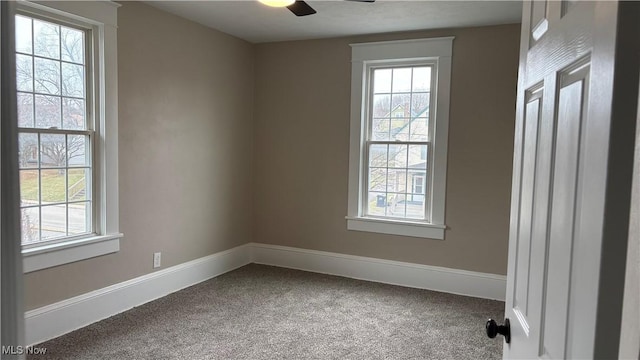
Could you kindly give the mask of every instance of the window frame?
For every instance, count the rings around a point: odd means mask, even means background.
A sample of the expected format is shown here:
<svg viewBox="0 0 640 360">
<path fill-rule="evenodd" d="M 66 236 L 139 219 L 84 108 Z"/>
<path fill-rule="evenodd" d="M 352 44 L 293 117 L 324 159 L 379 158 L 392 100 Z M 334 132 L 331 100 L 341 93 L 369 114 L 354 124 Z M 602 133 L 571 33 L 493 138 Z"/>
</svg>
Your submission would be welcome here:
<svg viewBox="0 0 640 360">
<path fill-rule="evenodd" d="M 445 232 L 445 204 L 447 161 L 448 131 L 452 48 L 454 37 L 433 38 L 351 44 L 352 52 L 351 107 L 349 174 L 347 230 L 363 231 L 443 240 Z M 430 107 L 428 164 L 425 188 L 425 216 L 429 213 L 429 218 L 424 221 L 419 220 L 369 216 L 366 213 L 364 194 L 366 190 L 368 167 L 369 120 L 368 115 L 372 72 L 373 68 L 405 66 L 427 65 L 433 66 L 431 96 L 435 101 Z"/>
<path fill-rule="evenodd" d="M 93 136 L 91 145 L 92 169 L 92 234 L 62 238 L 22 247 L 23 261 L 23 271 L 27 273 L 107 254 L 119 251 L 122 234 L 119 230 L 118 191 L 117 90 L 117 9 L 120 5 L 111 1 L 101 0 L 89 2 L 55 2 L 37 3 L 22 1 L 17 3 L 17 14 L 41 19 L 69 26 L 90 29 L 91 38 L 86 38 L 87 46 L 91 46 L 91 57 L 87 62 L 86 97 L 91 99 L 91 105 L 87 107 L 87 112 L 91 117 Z"/>
<path fill-rule="evenodd" d="M 417 219 L 375 215 L 368 213 L 368 192 L 370 160 L 370 151 L 369 147 L 373 145 L 407 145 L 409 150 L 409 146 L 426 146 L 426 154 L 432 154 L 433 143 L 431 134 L 433 134 L 435 127 L 435 122 L 430 120 L 434 118 L 435 110 L 435 106 L 429 106 L 428 139 L 423 141 L 413 141 L 409 140 L 403 141 L 379 140 L 374 140 L 373 131 L 373 102 L 374 94 L 371 90 L 375 85 L 373 80 L 373 74 L 375 70 L 386 69 L 391 69 L 411 67 L 430 67 L 431 74 L 435 74 L 437 69 L 437 62 L 431 59 L 422 59 L 418 60 L 408 59 L 410 60 L 386 61 L 381 65 L 375 63 L 365 64 L 365 73 L 364 86 L 366 97 L 364 110 L 363 108 L 362 120 L 365 130 L 363 134 L 364 150 L 362 165 L 362 170 L 364 178 L 361 187 L 361 206 L 363 217 L 387 220 L 408 221 L 429 222 L 431 207 L 425 200 L 424 207 L 425 220 Z M 436 85 L 436 77 L 431 75 L 431 81 L 429 93 L 429 98 L 430 104 L 434 97 L 434 93 Z M 430 165 L 425 170 L 425 178 L 430 178 L 433 172 Z M 423 194 L 426 201 L 427 193 Z M 392 100 L 393 92 L 389 94 Z M 427 163 L 431 164 L 431 158 Z M 408 177 L 405 182 L 408 184 Z"/>
</svg>

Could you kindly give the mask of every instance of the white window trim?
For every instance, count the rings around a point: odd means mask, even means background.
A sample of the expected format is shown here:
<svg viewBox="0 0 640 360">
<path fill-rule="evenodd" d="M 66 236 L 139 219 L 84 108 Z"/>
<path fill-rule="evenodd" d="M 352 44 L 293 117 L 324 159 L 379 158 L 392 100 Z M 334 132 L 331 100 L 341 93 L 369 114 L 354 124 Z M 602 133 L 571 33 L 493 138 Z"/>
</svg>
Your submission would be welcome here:
<svg viewBox="0 0 640 360">
<path fill-rule="evenodd" d="M 435 38 L 352 44 L 351 112 L 348 203 L 347 228 L 351 230 L 436 239 L 443 240 L 445 233 L 445 205 L 450 91 L 452 45 L 454 37 Z M 367 121 L 365 108 L 367 101 L 367 90 L 365 86 L 368 68 L 372 64 L 397 61 L 414 61 L 435 60 L 437 64 L 436 108 L 434 122 L 434 135 L 432 139 L 434 148 L 432 160 L 431 187 L 426 189 L 431 192 L 430 205 L 431 222 L 426 222 L 383 219 L 363 216 L 361 187 L 365 176 L 365 146 Z"/>
<path fill-rule="evenodd" d="M 120 5 L 111 1 L 101 0 L 76 2 L 39 1 L 35 2 L 22 1 L 18 3 L 19 9 L 41 15 L 56 14 L 93 25 L 94 56 L 97 60 L 94 71 L 95 113 L 98 117 L 96 122 L 95 157 L 95 173 L 97 186 L 94 190 L 100 202 L 96 206 L 97 217 L 96 230 L 98 235 L 23 249 L 23 271 L 27 273 L 107 254 L 119 251 L 120 241 L 123 235 L 119 230 L 118 153 L 117 34 L 117 9 Z"/>
</svg>

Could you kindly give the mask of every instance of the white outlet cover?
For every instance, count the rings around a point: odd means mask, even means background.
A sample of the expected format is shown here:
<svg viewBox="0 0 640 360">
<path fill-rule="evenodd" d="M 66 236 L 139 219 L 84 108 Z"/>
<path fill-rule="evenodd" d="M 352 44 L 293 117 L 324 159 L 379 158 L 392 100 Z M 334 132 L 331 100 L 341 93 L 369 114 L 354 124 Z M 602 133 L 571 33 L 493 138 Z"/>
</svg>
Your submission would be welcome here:
<svg viewBox="0 0 640 360">
<path fill-rule="evenodd" d="M 161 253 L 159 252 L 155 253 L 154 254 L 153 263 L 153 267 L 156 268 L 160 267 L 161 265 Z"/>
</svg>

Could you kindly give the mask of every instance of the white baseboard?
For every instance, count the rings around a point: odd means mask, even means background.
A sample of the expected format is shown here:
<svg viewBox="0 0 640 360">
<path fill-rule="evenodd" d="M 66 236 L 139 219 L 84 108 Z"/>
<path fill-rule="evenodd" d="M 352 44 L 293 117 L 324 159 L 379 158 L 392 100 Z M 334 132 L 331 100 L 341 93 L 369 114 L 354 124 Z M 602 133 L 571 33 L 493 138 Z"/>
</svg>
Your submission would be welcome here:
<svg viewBox="0 0 640 360">
<path fill-rule="evenodd" d="M 191 261 L 97 290 L 29 311 L 25 315 L 26 343 L 32 345 L 57 337 L 90 324 L 159 298 L 248 264 L 251 262 L 251 253 L 249 245 L 243 245 L 225 251 Z"/>
<path fill-rule="evenodd" d="M 251 243 L 253 263 L 283 267 L 370 281 L 456 294 L 504 301 L 506 293 L 506 276 L 410 263 L 320 251 L 255 243 Z"/>
<path fill-rule="evenodd" d="M 270 265 L 341 276 L 358 279 L 483 298 L 505 300 L 506 276 L 483 273 L 335 253 L 255 243 L 250 243 L 218 253 L 165 269 L 29 311 L 25 315 L 26 343 L 32 345 L 46 341 L 190 286 L 251 263 Z"/>
</svg>

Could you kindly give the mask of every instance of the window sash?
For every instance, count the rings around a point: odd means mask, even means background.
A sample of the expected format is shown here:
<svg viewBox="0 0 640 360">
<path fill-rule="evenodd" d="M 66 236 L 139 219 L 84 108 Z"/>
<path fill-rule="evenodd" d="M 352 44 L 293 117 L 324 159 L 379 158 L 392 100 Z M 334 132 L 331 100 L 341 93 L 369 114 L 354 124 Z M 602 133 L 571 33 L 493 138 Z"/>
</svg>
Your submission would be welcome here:
<svg viewBox="0 0 640 360">
<path fill-rule="evenodd" d="M 397 60 L 395 61 L 386 61 L 382 64 L 370 63 L 366 65 L 366 76 L 364 76 L 364 85 L 366 93 L 366 112 L 364 116 L 366 127 L 364 133 L 366 136 L 365 141 L 372 141 L 373 137 L 373 118 L 374 95 L 376 95 L 373 90 L 375 86 L 373 74 L 375 70 L 381 70 L 412 67 L 427 67 L 431 69 L 431 81 L 429 91 L 423 91 L 429 94 L 428 128 L 427 141 L 433 141 L 433 137 L 435 126 L 434 118 L 437 96 L 437 73 L 438 69 L 436 61 L 430 60 L 414 61 L 416 60 Z M 388 95 L 395 94 L 412 94 L 412 91 L 404 92 L 395 92 L 391 91 Z"/>
<path fill-rule="evenodd" d="M 385 219 L 392 219 L 408 221 L 413 221 L 430 222 L 431 218 L 431 209 L 429 205 L 431 196 L 430 181 L 432 175 L 433 167 L 431 162 L 433 146 L 432 142 L 428 141 L 365 141 L 365 147 L 363 165 L 363 177 L 361 187 L 361 203 L 362 215 L 367 217 Z M 412 191 L 413 184 L 409 184 L 408 177 L 406 180 L 404 192 L 399 192 L 379 191 L 388 194 L 403 194 L 407 196 L 419 195 L 424 196 L 423 207 L 424 218 L 415 218 L 406 216 L 406 208 L 404 217 L 396 216 L 371 214 L 369 210 L 369 193 L 374 191 L 369 190 L 369 186 L 370 162 L 371 147 L 375 145 L 387 145 L 422 146 L 426 146 L 428 156 L 426 160 L 426 169 L 424 169 L 424 179 L 423 194 L 417 194 Z M 406 167 L 398 168 L 407 170 L 407 175 L 411 170 L 418 171 L 423 169 L 410 168 L 407 160 Z M 387 166 L 384 168 L 390 169 L 388 166 L 389 159 L 387 157 Z M 407 151 L 407 159 L 409 155 Z"/>
<path fill-rule="evenodd" d="M 38 200 L 36 205 L 21 205 L 19 209 L 38 209 L 38 234 L 36 238 L 33 242 L 23 243 L 23 248 L 27 249 L 40 246 L 47 244 L 53 244 L 77 239 L 89 236 L 93 236 L 97 234 L 96 230 L 95 211 L 96 206 L 95 191 L 95 172 L 93 147 L 95 142 L 92 131 L 71 131 L 40 129 L 27 129 L 28 131 L 18 133 L 29 133 L 38 135 L 37 150 L 38 166 L 34 167 L 20 168 L 20 171 L 34 171 L 38 173 Z M 57 167 L 45 166 L 42 165 L 41 141 L 39 136 L 50 133 L 65 135 L 65 165 Z M 52 239 L 42 239 L 43 226 L 42 219 L 42 209 L 48 207 L 52 207 L 57 205 L 65 205 L 65 222 L 64 229 L 66 234 Z M 43 189 L 43 184 L 41 180 L 41 173 L 48 170 L 53 171 L 60 170 L 65 171 L 65 198 L 61 201 L 52 201 L 44 204 L 42 199 Z M 72 136 L 77 135 L 86 136 L 86 140 L 85 151 L 90 152 L 85 155 L 87 162 L 84 164 L 76 166 L 69 164 L 68 151 L 68 135 Z M 69 182 L 69 172 L 75 170 L 79 171 L 88 170 L 91 174 L 88 180 L 85 178 L 84 190 L 85 194 L 83 200 L 72 200 L 69 191 L 71 185 Z M 69 205 L 82 204 L 86 205 L 84 218 L 85 224 L 85 232 L 78 234 L 69 235 L 72 225 L 70 218 L 70 212 Z"/>
</svg>

